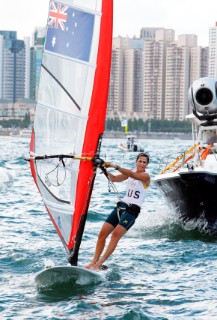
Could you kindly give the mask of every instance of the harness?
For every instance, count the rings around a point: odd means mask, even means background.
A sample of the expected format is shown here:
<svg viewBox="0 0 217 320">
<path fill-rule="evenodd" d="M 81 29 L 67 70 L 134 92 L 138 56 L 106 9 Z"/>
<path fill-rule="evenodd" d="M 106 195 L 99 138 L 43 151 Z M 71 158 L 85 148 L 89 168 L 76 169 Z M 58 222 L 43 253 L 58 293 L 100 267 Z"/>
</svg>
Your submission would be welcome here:
<svg viewBox="0 0 217 320">
<path fill-rule="evenodd" d="M 141 209 L 138 205 L 133 204 L 129 204 L 129 205 L 124 202 L 120 201 L 118 202 L 117 203 L 117 211 L 118 219 L 120 220 L 121 215 L 127 211 L 128 213 L 132 215 L 136 218 L 137 218 L 140 212 L 140 208 Z"/>
</svg>

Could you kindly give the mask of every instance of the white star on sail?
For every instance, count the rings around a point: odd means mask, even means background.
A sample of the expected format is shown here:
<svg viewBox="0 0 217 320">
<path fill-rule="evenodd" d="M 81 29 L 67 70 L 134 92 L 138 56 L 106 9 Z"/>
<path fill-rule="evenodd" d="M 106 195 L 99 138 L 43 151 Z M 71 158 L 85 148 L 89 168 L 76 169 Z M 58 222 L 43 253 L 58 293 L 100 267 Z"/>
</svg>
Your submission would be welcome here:
<svg viewBox="0 0 217 320">
<path fill-rule="evenodd" d="M 56 43 L 56 37 L 53 37 L 52 40 L 52 46 L 54 47 Z"/>
</svg>

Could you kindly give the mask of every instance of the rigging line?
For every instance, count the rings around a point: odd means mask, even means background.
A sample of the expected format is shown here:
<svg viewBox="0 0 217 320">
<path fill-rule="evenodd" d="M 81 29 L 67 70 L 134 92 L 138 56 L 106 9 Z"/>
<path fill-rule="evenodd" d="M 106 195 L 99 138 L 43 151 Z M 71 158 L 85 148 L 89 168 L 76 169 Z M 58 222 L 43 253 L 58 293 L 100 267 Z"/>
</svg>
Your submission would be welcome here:
<svg viewBox="0 0 217 320">
<path fill-rule="evenodd" d="M 46 172 L 45 178 L 45 182 L 51 186 L 51 185 L 55 187 L 57 187 L 61 186 L 64 182 L 66 178 L 66 167 L 64 162 L 63 159 L 59 159 L 59 161 L 60 161 L 54 169 L 47 173 Z M 62 182 L 59 182 L 59 175 L 60 163 L 61 162 L 62 162 L 64 171 L 64 177 L 62 178 Z M 49 180 L 49 175 L 53 173 L 56 169 L 56 184 L 51 182 L 50 178 Z"/>
<path fill-rule="evenodd" d="M 41 63 L 41 67 L 43 67 L 47 72 L 60 86 L 65 92 L 73 102 L 75 104 L 79 111 L 81 111 L 81 108 L 75 100 L 66 89 L 56 77 L 42 64 Z"/>
<path fill-rule="evenodd" d="M 119 192 L 115 185 L 111 180 L 109 177 L 107 170 L 104 168 L 106 167 L 100 166 L 99 167 L 102 171 L 108 180 L 108 184 L 109 188 L 111 187 L 116 194 L 118 198 L 119 202 L 121 199 L 121 197 Z M 110 192 L 110 189 L 109 190 Z"/>
<path fill-rule="evenodd" d="M 110 186 L 111 186 L 113 190 L 116 194 L 119 201 L 121 200 L 121 197 L 119 192 L 113 182 L 109 179 L 108 178 L 108 182 Z"/>
</svg>

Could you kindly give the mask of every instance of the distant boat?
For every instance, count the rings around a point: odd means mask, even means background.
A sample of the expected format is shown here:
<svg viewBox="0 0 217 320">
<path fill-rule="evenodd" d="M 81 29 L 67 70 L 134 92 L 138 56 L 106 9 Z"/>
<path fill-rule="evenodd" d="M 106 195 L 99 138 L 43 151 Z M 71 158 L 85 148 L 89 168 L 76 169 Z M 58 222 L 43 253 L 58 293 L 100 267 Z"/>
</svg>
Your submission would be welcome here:
<svg viewBox="0 0 217 320">
<path fill-rule="evenodd" d="M 22 129 L 21 131 L 20 129 L 19 136 L 24 137 L 30 138 L 31 137 L 32 129 Z"/>
<path fill-rule="evenodd" d="M 25 137 L 29 138 L 31 137 L 32 129 L 16 129 L 18 130 L 13 130 L 10 132 L 10 136 L 15 137 Z"/>
<path fill-rule="evenodd" d="M 201 78 L 193 83 L 189 90 L 189 101 L 192 106 L 193 114 L 186 116 L 192 123 L 193 146 L 179 155 L 174 155 L 174 160 L 170 163 L 165 159 L 161 159 L 161 166 L 164 160 L 165 165 L 159 174 L 155 176 L 154 181 L 157 186 L 162 192 L 169 204 L 171 204 L 175 211 L 179 216 L 183 223 L 192 222 L 195 227 L 201 229 L 211 231 L 217 234 L 217 139 L 215 143 L 214 137 L 210 139 L 214 132 L 217 132 L 217 98 L 216 93 L 217 79 L 211 78 Z"/>
<path fill-rule="evenodd" d="M 121 142 L 119 146 L 117 147 L 121 150 L 127 152 L 143 152 L 144 150 L 144 149 L 137 141 L 137 137 L 136 135 L 128 134 L 130 135 L 126 135 L 125 140 Z"/>
</svg>

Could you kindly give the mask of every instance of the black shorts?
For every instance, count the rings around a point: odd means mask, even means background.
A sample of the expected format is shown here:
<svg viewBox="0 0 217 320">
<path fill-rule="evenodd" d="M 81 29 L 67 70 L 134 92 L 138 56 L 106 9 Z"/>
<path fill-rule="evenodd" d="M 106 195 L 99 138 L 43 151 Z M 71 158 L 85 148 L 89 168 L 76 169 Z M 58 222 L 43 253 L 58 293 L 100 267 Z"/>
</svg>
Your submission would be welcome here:
<svg viewBox="0 0 217 320">
<path fill-rule="evenodd" d="M 132 227 L 135 222 L 136 218 L 137 218 L 138 214 L 132 214 L 132 212 L 130 213 L 127 208 L 122 210 L 119 210 L 119 214 L 118 216 L 117 208 L 116 206 L 107 218 L 105 222 L 109 223 L 110 224 L 115 227 L 119 224 L 119 225 L 123 226 L 126 230 L 128 230 Z M 120 216 L 120 221 L 119 219 Z"/>
</svg>

